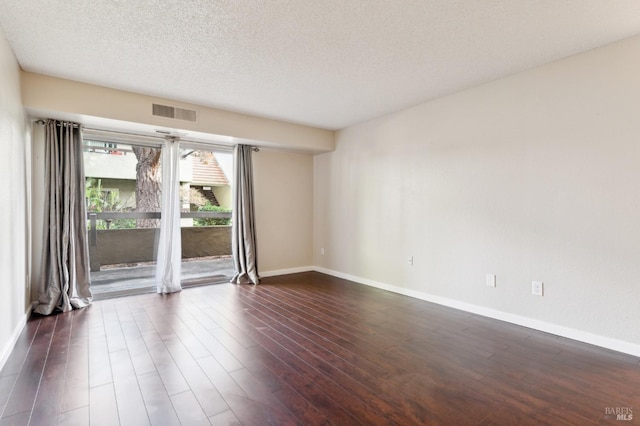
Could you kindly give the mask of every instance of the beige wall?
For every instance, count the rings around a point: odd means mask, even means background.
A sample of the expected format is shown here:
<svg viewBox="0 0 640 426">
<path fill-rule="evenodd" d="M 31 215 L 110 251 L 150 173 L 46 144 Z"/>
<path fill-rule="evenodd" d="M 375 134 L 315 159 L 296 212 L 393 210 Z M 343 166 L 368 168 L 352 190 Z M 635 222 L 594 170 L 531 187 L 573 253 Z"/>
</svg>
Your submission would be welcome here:
<svg viewBox="0 0 640 426">
<path fill-rule="evenodd" d="M 31 255 L 32 259 L 31 276 L 31 300 L 37 300 L 39 292 L 42 288 L 44 284 L 41 274 L 42 264 L 44 229 L 44 225 L 45 183 L 45 155 L 44 126 L 33 124 L 31 128 L 31 149 L 32 147 L 31 162 L 32 166 L 31 173 L 31 204 L 32 208 L 31 219 Z"/>
<path fill-rule="evenodd" d="M 0 151 L 0 192 L 2 199 L 0 206 L 0 283 L 0 358 L 0 368 L 4 363 L 25 321 L 30 301 L 27 295 L 29 291 L 30 245 L 29 228 L 30 218 L 29 189 L 30 155 L 29 134 L 20 92 L 20 73 L 18 64 L 1 28 L 0 31 Z"/>
<path fill-rule="evenodd" d="M 87 124 L 98 123 L 120 129 L 132 123 L 147 125 L 150 132 L 157 128 L 168 128 L 185 131 L 191 134 L 206 134 L 221 135 L 221 140 L 230 144 L 241 143 L 245 140 L 252 143 L 308 152 L 326 152 L 334 148 L 334 132 L 327 130 L 289 123 L 195 105 L 118 90 L 27 72 L 22 72 L 22 89 L 24 106 L 32 113 L 45 118 L 62 118 L 75 120 Z M 198 122 L 194 123 L 185 121 L 156 117 L 151 114 L 152 103 L 159 103 L 198 111 Z"/>
<path fill-rule="evenodd" d="M 232 208 L 232 194 L 230 185 L 223 186 L 212 186 L 212 190 L 220 206 L 227 208 Z"/>
<path fill-rule="evenodd" d="M 256 220 L 258 243 L 258 258 L 259 274 L 286 269 L 310 267 L 313 263 L 312 247 L 313 243 L 313 157 L 310 155 L 263 149 L 259 152 L 253 154 Z"/>
<path fill-rule="evenodd" d="M 640 172 L 640 36 L 625 41 L 339 131 L 336 152 L 315 156 L 315 265 L 453 305 L 477 307 L 510 318 L 530 319 L 532 323 L 596 341 L 602 336 L 609 344 L 640 353 Z M 531 296 L 531 281 L 544 281 L 544 297 Z M 486 273 L 497 274 L 497 288 L 485 286 Z M 414 256 L 415 266 L 408 266 L 408 256 Z"/>
</svg>

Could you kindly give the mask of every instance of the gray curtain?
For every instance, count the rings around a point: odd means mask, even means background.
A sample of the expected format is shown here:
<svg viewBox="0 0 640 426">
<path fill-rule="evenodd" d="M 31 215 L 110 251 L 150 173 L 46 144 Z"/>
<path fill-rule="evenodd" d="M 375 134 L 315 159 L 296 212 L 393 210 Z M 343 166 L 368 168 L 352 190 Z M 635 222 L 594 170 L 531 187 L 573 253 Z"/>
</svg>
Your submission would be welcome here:
<svg viewBox="0 0 640 426">
<path fill-rule="evenodd" d="M 238 284 L 259 284 L 258 271 L 253 190 L 252 153 L 252 146 L 238 145 L 234 149 L 234 166 L 232 230 L 232 251 L 236 273 L 230 282 Z"/>
<path fill-rule="evenodd" d="M 91 302 L 89 258 L 85 201 L 85 185 L 81 128 L 79 124 L 50 120 L 45 123 L 45 167 L 46 191 L 44 225 L 43 264 L 42 276 L 45 283 L 40 291 L 39 303 L 35 310 L 38 314 L 48 315 L 57 310 L 64 312 L 88 306 Z"/>
</svg>

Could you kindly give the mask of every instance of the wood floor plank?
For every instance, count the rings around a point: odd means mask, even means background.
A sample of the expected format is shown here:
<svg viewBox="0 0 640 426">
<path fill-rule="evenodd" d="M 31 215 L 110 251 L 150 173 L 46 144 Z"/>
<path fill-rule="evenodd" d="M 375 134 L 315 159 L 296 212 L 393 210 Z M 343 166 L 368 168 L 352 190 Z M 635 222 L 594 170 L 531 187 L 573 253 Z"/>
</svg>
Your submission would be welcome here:
<svg viewBox="0 0 640 426">
<path fill-rule="evenodd" d="M 288 350 L 278 342 L 279 336 L 271 334 L 268 327 L 262 327 L 258 321 L 256 327 L 257 333 L 263 334 L 261 339 L 256 333 L 256 338 L 263 347 L 295 369 L 296 373 L 304 378 L 306 381 L 315 383 L 322 387 L 334 400 L 347 410 L 353 413 L 356 418 L 362 419 L 362 423 L 375 424 L 386 423 L 381 418 L 380 412 L 377 412 L 363 400 L 353 395 L 352 393 L 323 373 L 317 370 Z M 375 401 L 377 398 L 371 398 Z"/>
<path fill-rule="evenodd" d="M 17 379 L 3 411 L 2 418 L 14 417 L 18 414 L 28 412 L 30 417 L 36 399 L 47 358 L 57 319 L 56 317 L 45 317 L 38 320 L 41 322 L 36 334 L 18 374 Z"/>
<path fill-rule="evenodd" d="M 155 372 L 156 369 L 147 347 L 142 337 L 142 333 L 135 315 L 132 308 L 137 312 L 136 307 L 126 303 L 116 304 L 116 311 L 121 324 L 122 334 L 136 375 L 140 376 L 149 373 Z"/>
<path fill-rule="evenodd" d="M 180 370 L 175 363 L 168 350 L 164 342 L 156 332 L 149 332 L 142 335 L 144 341 L 148 349 L 158 373 L 169 395 L 173 395 L 179 393 L 189 390 L 189 387 Z"/>
<path fill-rule="evenodd" d="M 209 419 L 204 413 L 197 400 L 191 391 L 186 391 L 173 395 L 170 397 L 181 424 L 197 426 L 202 425 L 210 425 Z"/>
<path fill-rule="evenodd" d="M 31 422 L 34 424 L 45 424 L 53 418 L 57 418 L 60 414 L 61 410 L 63 394 L 72 328 L 73 315 L 61 315 L 56 317 L 56 322 L 43 371 L 38 391 L 31 415 Z"/>
<path fill-rule="evenodd" d="M 307 399 L 291 388 L 283 387 L 274 393 L 274 396 L 292 412 L 300 421 L 303 425 L 311 425 L 326 426 L 334 424 L 350 424 L 348 423 L 334 423 L 331 419 L 337 421 L 333 413 L 327 413 L 315 406 L 312 400 Z M 350 423 L 354 424 L 351 418 Z"/>
<path fill-rule="evenodd" d="M 210 417 L 221 412 L 228 410 L 229 408 L 221 394 L 209 379 L 200 366 L 186 347 L 178 344 L 168 346 L 169 352 L 176 363 L 187 383 L 197 401 L 207 417 Z"/>
<path fill-rule="evenodd" d="M 113 383 L 118 410 L 120 424 L 141 425 L 139 426 L 148 425 L 149 421 L 129 352 L 125 349 L 109 353 L 114 382 Z"/>
<path fill-rule="evenodd" d="M 62 392 L 61 405 L 61 411 L 64 412 L 75 410 L 89 405 L 89 344 L 87 318 L 88 310 L 78 310 L 71 313 L 72 320 L 69 346 L 69 350 L 64 378 L 64 387 Z"/>
<path fill-rule="evenodd" d="M 92 388 L 112 383 L 113 381 L 109 355 L 109 351 L 106 336 L 103 334 L 98 333 L 92 334 L 91 332 L 88 339 L 89 353 L 89 357 L 88 361 L 89 369 L 89 386 Z"/>
<path fill-rule="evenodd" d="M 222 426 L 242 426 L 242 424 L 231 410 L 226 411 L 218 414 L 209 418 L 211 425 Z"/>
<path fill-rule="evenodd" d="M 0 421 L 0 426 L 21 426 L 28 425 L 30 420 L 31 412 L 24 412 L 8 417 L 3 417 Z"/>
<path fill-rule="evenodd" d="M 150 422 L 153 425 L 159 425 L 174 426 L 181 425 L 174 408 L 169 395 L 166 390 L 160 377 L 157 372 L 153 372 L 138 376 L 138 381 Z"/>
<path fill-rule="evenodd" d="M 287 387 L 291 389 L 303 397 L 306 401 L 310 401 L 316 410 L 323 414 L 326 419 L 331 422 L 338 425 L 351 424 L 359 424 L 360 422 L 326 393 L 324 389 L 309 381 L 297 374 L 296 370 L 276 356 L 266 351 L 260 346 L 256 346 L 249 349 L 271 372 L 282 380 L 288 387 L 282 386 L 281 389 L 275 392 L 276 396 L 285 404 L 287 400 L 284 397 L 289 394 Z"/>
<path fill-rule="evenodd" d="M 214 355 L 220 364 L 224 366 L 227 371 L 233 371 L 242 368 L 242 364 L 209 332 L 209 330 L 203 327 L 199 327 L 199 322 L 195 325 L 191 320 L 191 327 L 195 327 L 195 334 L 188 325 L 181 322 L 180 328 L 176 329 L 174 324 L 174 330 L 182 342 L 194 358 L 203 358 L 207 356 Z"/>
<path fill-rule="evenodd" d="M 198 359 L 197 361 L 203 371 L 217 390 L 223 397 L 226 401 L 228 397 L 232 395 L 235 396 L 246 397 L 247 395 L 226 370 L 213 356 Z"/>
<path fill-rule="evenodd" d="M 296 341 L 299 340 L 327 348 L 332 347 L 334 351 L 340 352 L 341 356 L 347 358 L 353 354 L 327 339 L 321 339 L 321 336 L 326 335 L 326 328 L 317 328 L 315 323 L 302 318 L 290 315 L 286 310 L 283 311 L 272 305 L 264 303 L 253 303 L 253 300 L 248 303 L 253 308 L 246 311 L 268 325 L 277 327 L 282 325 L 282 329 L 292 333 L 296 336 Z M 385 370 L 381 369 L 377 372 L 383 374 Z M 370 368 L 377 368 L 374 364 Z M 320 343 L 314 343 L 318 340 Z"/>
<path fill-rule="evenodd" d="M 16 343 L 3 368 L 0 372 L 0 377 L 13 375 L 17 375 L 20 371 L 30 349 L 33 341 L 42 322 L 35 320 L 27 322 L 23 331 L 17 340 Z"/>
<path fill-rule="evenodd" d="M 482 379 L 482 383 L 495 390 L 507 406 L 513 407 L 514 411 L 521 411 L 537 419 L 545 424 L 595 424 L 593 416 L 596 410 L 592 413 L 586 412 L 568 412 L 566 409 L 566 403 L 563 402 L 562 407 L 555 404 L 550 404 L 548 399 L 537 390 L 532 387 L 517 381 L 506 381 L 501 378 L 487 376 Z"/>
<path fill-rule="evenodd" d="M 150 373 L 155 372 L 156 368 L 150 353 L 139 330 L 136 325 L 131 325 L 123 330 L 123 334 L 135 373 L 138 376 Z"/>
<path fill-rule="evenodd" d="M 13 388 L 18 378 L 18 374 L 0 376 L 0 417 L 1 419 L 5 407 L 12 393 Z"/>
<path fill-rule="evenodd" d="M 249 371 L 243 368 L 230 373 L 231 376 L 240 387 L 244 391 L 248 398 L 256 402 L 272 408 L 282 413 L 285 413 L 288 418 L 296 418 L 296 416 L 274 395 L 269 386 L 261 382 Z M 298 418 L 302 421 L 304 419 Z"/>
<path fill-rule="evenodd" d="M 303 426 L 288 410 L 284 410 L 278 406 L 267 405 L 249 398 L 232 395 L 227 398 L 227 402 L 242 424 L 247 425 L 255 425 L 264 424 L 268 425 L 297 426 Z"/>
<path fill-rule="evenodd" d="M 246 348 L 222 329 L 218 329 L 209 331 L 225 346 L 241 364 L 273 392 L 280 390 L 283 386 L 282 380 L 271 372 L 261 361 L 261 357 L 257 357 L 247 349 L 260 347 L 256 345 L 250 348 Z"/>
<path fill-rule="evenodd" d="M 382 339 L 382 343 L 378 342 L 372 344 L 367 339 L 348 334 L 343 334 L 332 325 L 309 317 L 291 317 L 285 312 L 281 315 L 277 309 L 271 311 L 277 315 L 283 325 L 285 325 L 299 333 L 304 334 L 313 339 L 322 336 L 322 343 L 325 345 L 334 345 L 335 350 L 344 352 L 345 357 L 353 356 L 357 357 L 363 362 L 367 362 L 371 364 L 370 368 L 377 369 L 379 375 L 398 373 L 402 372 L 402 364 L 391 362 L 385 357 L 379 356 L 381 349 L 398 342 L 397 340 Z M 248 298 L 247 305 L 260 311 L 261 306 L 257 305 Z M 271 305 L 262 305 L 269 309 L 274 307 Z M 253 312 L 252 310 L 247 310 L 247 314 Z"/>
<path fill-rule="evenodd" d="M 122 327 L 115 308 L 115 302 L 110 300 L 106 300 L 102 310 L 103 316 L 106 339 L 109 352 L 114 352 L 126 349 L 126 343 L 122 331 Z"/>
<path fill-rule="evenodd" d="M 218 285 L 194 287 L 169 295 L 148 294 L 100 301 L 85 309 L 46 317 L 35 316 L 27 324 L 0 376 L 0 426 L 17 424 L 104 425 L 136 424 L 167 425 L 195 424 L 234 425 L 290 424 L 295 425 L 557 425 L 622 424 L 606 411 L 614 407 L 640 408 L 640 358 L 627 355 L 313 272 L 265 278 L 259 286 Z"/>
<path fill-rule="evenodd" d="M 112 383 L 109 383 L 90 388 L 90 403 L 89 410 L 90 426 L 106 426 L 119 425 L 120 423 L 117 402 L 114 388 Z"/>
<path fill-rule="evenodd" d="M 233 336 L 235 340 L 239 341 L 245 348 L 253 347 L 257 344 L 244 329 L 240 327 L 233 321 L 228 318 L 225 314 L 228 310 L 224 310 L 224 306 L 220 306 L 220 302 L 216 304 L 214 309 L 210 309 L 213 305 L 209 303 L 204 303 L 203 309 L 200 309 L 201 314 L 205 316 L 215 316 L 218 324 L 221 329 Z M 203 303 L 201 299 L 198 303 Z"/>
<path fill-rule="evenodd" d="M 62 413 L 59 417 L 58 426 L 87 426 L 90 422 L 89 405 L 86 406 L 67 411 Z"/>
</svg>

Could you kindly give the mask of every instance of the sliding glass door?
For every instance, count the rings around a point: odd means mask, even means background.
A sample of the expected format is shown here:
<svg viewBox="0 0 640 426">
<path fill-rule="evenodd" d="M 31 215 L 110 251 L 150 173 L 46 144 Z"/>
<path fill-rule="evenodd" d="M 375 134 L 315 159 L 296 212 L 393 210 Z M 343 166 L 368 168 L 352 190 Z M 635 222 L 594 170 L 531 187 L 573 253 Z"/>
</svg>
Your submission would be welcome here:
<svg viewBox="0 0 640 426">
<path fill-rule="evenodd" d="M 162 138 L 147 138 L 138 143 L 136 137 L 101 135 L 94 137 L 90 131 L 84 141 L 84 158 L 91 268 L 92 290 L 97 298 L 156 291 L 156 264 L 162 212 L 161 203 L 163 188 L 172 183 L 162 181 Z M 180 213 L 182 256 L 182 280 L 184 285 L 206 284 L 214 282 L 228 282 L 233 273 L 230 230 L 231 212 L 231 152 L 213 152 L 198 145 L 181 142 L 178 179 L 180 188 Z"/>
</svg>

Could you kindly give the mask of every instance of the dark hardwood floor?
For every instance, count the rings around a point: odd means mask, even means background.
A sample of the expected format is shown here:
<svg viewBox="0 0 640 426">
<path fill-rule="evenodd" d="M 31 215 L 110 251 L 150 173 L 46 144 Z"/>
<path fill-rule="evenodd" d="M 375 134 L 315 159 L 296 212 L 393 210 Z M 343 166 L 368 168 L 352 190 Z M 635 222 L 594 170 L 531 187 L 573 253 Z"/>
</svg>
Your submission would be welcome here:
<svg viewBox="0 0 640 426">
<path fill-rule="evenodd" d="M 419 424 L 466 425 L 544 425 L 635 424 L 640 418 L 640 367 L 638 358 L 315 273 L 305 273 L 264 279 L 259 287 L 226 284 L 193 288 L 168 296 L 150 294 L 100 301 L 83 310 L 30 320 L 0 375 L 0 425 L 196 425 L 203 424 L 286 425 Z M 631 421 L 616 420 L 615 408 L 633 417 Z"/>
</svg>

